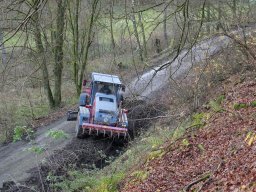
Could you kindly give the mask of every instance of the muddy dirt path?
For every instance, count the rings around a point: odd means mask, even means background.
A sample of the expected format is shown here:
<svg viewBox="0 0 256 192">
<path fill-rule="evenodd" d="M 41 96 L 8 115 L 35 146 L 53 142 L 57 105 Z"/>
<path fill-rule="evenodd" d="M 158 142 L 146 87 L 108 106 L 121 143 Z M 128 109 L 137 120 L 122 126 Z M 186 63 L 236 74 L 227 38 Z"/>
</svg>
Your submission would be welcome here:
<svg viewBox="0 0 256 192">
<path fill-rule="evenodd" d="M 35 140 L 31 142 L 23 141 L 19 141 L 15 143 L 11 143 L 5 146 L 0 147 L 0 189 L 4 182 L 8 181 L 12 181 L 16 182 L 27 178 L 30 175 L 26 172 L 30 169 L 37 166 L 42 160 L 44 158 L 50 154 L 55 150 L 64 146 L 70 142 L 71 138 L 73 138 L 75 133 L 74 127 L 76 123 L 72 122 L 65 121 L 65 119 L 62 119 L 49 126 L 41 128 L 37 132 L 35 136 Z M 48 136 L 47 137 L 47 132 L 50 130 L 61 130 L 65 131 L 68 135 L 68 139 L 54 139 Z M 30 148 L 34 146 L 38 146 L 44 150 L 45 150 L 45 153 L 39 154 L 32 152 Z"/>
</svg>

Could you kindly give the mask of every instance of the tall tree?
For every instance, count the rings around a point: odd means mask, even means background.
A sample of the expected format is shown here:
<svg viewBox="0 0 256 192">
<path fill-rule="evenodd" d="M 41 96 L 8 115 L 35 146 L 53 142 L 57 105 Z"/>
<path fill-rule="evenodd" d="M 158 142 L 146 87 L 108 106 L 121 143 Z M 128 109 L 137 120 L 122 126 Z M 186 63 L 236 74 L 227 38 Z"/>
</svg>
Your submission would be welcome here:
<svg viewBox="0 0 256 192">
<path fill-rule="evenodd" d="M 235 21 L 237 18 L 237 0 L 233 0 L 232 5 L 233 21 Z"/>
<path fill-rule="evenodd" d="M 86 68 L 88 61 L 89 51 L 93 38 L 94 34 L 93 32 L 95 28 L 95 24 L 99 14 L 98 7 L 99 0 L 94 0 L 87 2 L 87 9 L 83 9 L 83 13 L 87 15 L 83 15 L 83 20 L 79 21 L 80 16 L 81 16 L 80 12 L 82 4 L 81 0 L 75 0 L 75 3 L 71 3 L 69 0 L 68 7 L 68 21 L 71 32 L 72 39 L 72 43 L 71 45 L 72 49 L 71 53 L 72 57 L 73 76 L 73 80 L 76 88 L 77 95 L 79 95 L 81 91 L 82 81 L 86 72 Z"/>
<path fill-rule="evenodd" d="M 143 17 L 142 12 L 139 12 L 138 15 L 139 19 L 139 23 L 141 30 L 142 37 L 143 41 L 143 48 L 144 58 L 147 58 L 147 44 L 145 32 L 143 21 Z"/>
<path fill-rule="evenodd" d="M 54 52 L 54 57 L 55 61 L 54 68 L 54 92 L 51 90 L 49 74 L 46 57 L 46 51 L 42 41 L 42 32 L 40 24 L 41 19 L 39 15 L 39 7 L 40 9 L 43 3 L 39 0 L 33 0 L 31 1 L 27 0 L 26 2 L 30 7 L 34 9 L 32 20 L 33 30 L 33 34 L 36 46 L 38 56 L 41 61 L 40 67 L 42 72 L 43 80 L 43 84 L 46 91 L 49 104 L 51 108 L 59 107 L 61 103 L 61 91 L 62 81 L 63 59 L 63 50 L 64 36 L 65 30 L 64 32 L 65 18 L 66 0 L 56 0 L 57 4 L 56 30 L 54 35 L 55 39 L 53 48 Z"/>
<path fill-rule="evenodd" d="M 57 12 L 56 25 L 55 44 L 54 51 L 55 59 L 54 74 L 55 72 L 54 96 L 55 106 L 59 106 L 61 103 L 61 92 L 62 80 L 63 60 L 63 51 L 64 35 L 65 17 L 65 13 L 67 2 L 67 0 L 56 0 L 57 4 Z"/>
<path fill-rule="evenodd" d="M 206 9 L 207 17 L 207 33 L 210 34 L 211 30 L 210 21 L 211 23 L 211 17 L 210 13 L 211 15 L 211 10 L 210 3 L 208 3 L 206 7 L 207 11 Z"/>
<path fill-rule="evenodd" d="M 78 78 L 79 67 L 80 57 L 79 44 L 80 46 L 79 39 L 80 34 L 79 31 L 79 16 L 80 0 L 75 0 L 75 3 L 68 2 L 68 16 L 71 31 L 72 39 L 72 56 L 73 74 L 73 80 L 75 85 L 76 85 L 77 92 L 79 95 L 80 89 L 78 86 L 77 87 L 79 79 Z M 72 6 L 73 4 L 73 8 Z"/>
<path fill-rule="evenodd" d="M 2 59 L 2 63 L 5 67 L 7 61 L 6 56 L 6 51 L 3 41 L 3 31 L 1 27 L 0 30 L 0 47 L 2 54 L 1 53 Z"/>
<path fill-rule="evenodd" d="M 81 69 L 79 75 L 79 80 L 77 85 L 77 89 L 81 90 L 82 82 L 82 81 L 84 77 L 85 72 L 88 61 L 88 59 L 89 49 L 92 42 L 93 34 L 94 25 L 98 17 L 97 7 L 98 7 L 99 0 L 93 0 L 91 4 L 91 10 L 90 14 L 89 23 L 86 29 L 87 31 L 86 42 L 84 48 L 81 49 L 85 51 L 83 52 L 82 50 L 83 56 L 81 65 Z M 80 94 L 80 91 L 79 92 Z"/>
<path fill-rule="evenodd" d="M 134 0 L 132 0 L 132 11 L 131 16 L 133 25 L 134 33 L 137 43 L 139 51 L 140 59 L 141 61 L 145 60 L 143 58 L 143 51 L 140 40 L 138 30 L 137 23 L 136 19 L 135 12 L 134 8 L 135 4 Z"/>
<path fill-rule="evenodd" d="M 40 21 L 39 14 L 38 10 L 40 5 L 38 0 L 33 0 L 31 5 L 27 0 L 28 5 L 32 6 L 35 11 L 35 12 L 32 19 L 33 30 L 33 34 L 36 47 L 37 54 L 40 60 L 41 60 L 40 67 L 42 72 L 43 82 L 44 88 L 46 92 L 49 104 L 51 108 L 55 107 L 55 103 L 50 85 L 48 67 L 47 69 L 46 53 L 42 40 L 42 33 L 40 25 Z"/>
<path fill-rule="evenodd" d="M 170 46 L 169 45 L 168 39 L 167 28 L 167 15 L 168 9 L 167 11 L 168 6 L 166 5 L 164 9 L 164 15 L 163 24 L 164 38 L 166 47 Z"/>
<path fill-rule="evenodd" d="M 114 60 L 114 64 L 116 64 L 116 46 L 114 37 L 113 26 L 113 14 L 114 14 L 113 12 L 114 0 L 111 0 L 110 5 L 110 33 L 111 37 L 112 51 Z"/>
</svg>

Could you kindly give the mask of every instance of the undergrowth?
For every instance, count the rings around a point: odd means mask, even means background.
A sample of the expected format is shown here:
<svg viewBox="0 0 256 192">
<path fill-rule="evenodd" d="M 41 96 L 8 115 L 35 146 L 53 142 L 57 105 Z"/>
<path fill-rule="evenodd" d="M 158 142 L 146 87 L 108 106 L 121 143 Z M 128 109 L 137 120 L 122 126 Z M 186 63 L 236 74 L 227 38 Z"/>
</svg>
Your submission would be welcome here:
<svg viewBox="0 0 256 192">
<path fill-rule="evenodd" d="M 67 191 L 78 191 L 101 192 L 113 192 L 118 191 L 119 186 L 122 181 L 126 178 L 127 174 L 131 174 L 139 180 L 143 180 L 147 178 L 148 173 L 144 171 L 134 169 L 134 165 L 136 167 L 150 161 L 150 160 L 162 157 L 165 153 L 161 146 L 166 142 L 171 140 L 174 141 L 181 137 L 185 133 L 186 129 L 192 122 L 190 117 L 182 122 L 179 126 L 174 129 L 170 129 L 170 127 L 160 128 L 160 126 L 156 126 L 155 128 L 151 127 L 149 131 L 142 137 L 137 138 L 131 142 L 127 150 L 108 166 L 100 170 L 99 169 L 79 171 L 72 171 L 68 172 L 68 178 L 61 182 L 52 185 L 52 188 L 56 190 Z M 51 180 L 54 181 L 55 177 L 51 175 Z"/>
</svg>

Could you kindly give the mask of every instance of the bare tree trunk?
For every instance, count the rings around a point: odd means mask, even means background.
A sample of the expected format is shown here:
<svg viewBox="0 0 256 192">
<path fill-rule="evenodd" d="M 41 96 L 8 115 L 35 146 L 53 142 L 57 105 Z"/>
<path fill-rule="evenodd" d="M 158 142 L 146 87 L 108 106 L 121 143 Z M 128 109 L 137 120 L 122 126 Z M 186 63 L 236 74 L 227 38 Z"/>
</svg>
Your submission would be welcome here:
<svg viewBox="0 0 256 192">
<path fill-rule="evenodd" d="M 79 62 L 79 22 L 78 24 L 79 18 L 79 12 L 80 0 L 76 0 L 74 4 L 74 13 L 72 11 L 70 1 L 68 5 L 69 21 L 73 40 L 72 44 L 73 58 L 72 60 L 73 64 L 73 79 L 76 87 L 77 93 L 78 94 L 80 94 L 80 87 L 76 86 L 78 85 L 78 80 Z M 74 18 L 73 16 L 74 15 Z"/>
<path fill-rule="evenodd" d="M 132 14 L 131 14 L 134 31 L 134 34 L 138 45 L 139 51 L 140 59 L 143 63 L 144 58 L 143 60 L 143 52 L 140 41 L 138 32 L 136 19 L 134 11 L 134 0 L 132 2 Z"/>
<path fill-rule="evenodd" d="M 116 65 L 116 48 L 114 36 L 113 31 L 113 7 L 114 3 L 113 0 L 111 0 L 110 5 L 110 28 L 111 38 L 112 50 L 114 62 L 114 65 Z"/>
<path fill-rule="evenodd" d="M 54 68 L 55 78 L 54 91 L 54 95 L 55 107 L 56 107 L 60 106 L 61 102 L 61 92 L 62 80 L 63 60 L 63 48 L 64 38 L 65 14 L 66 4 L 66 0 L 57 0 L 57 19 L 56 23 L 55 50 L 55 64 Z"/>
<path fill-rule="evenodd" d="M 140 11 L 138 14 L 139 18 L 139 22 L 142 34 L 143 40 L 143 48 L 144 58 L 147 58 L 147 43 L 145 33 L 143 22 L 142 20 L 143 20 L 142 14 Z"/>
<path fill-rule="evenodd" d="M 222 17 L 221 8 L 221 4 L 222 3 L 218 2 L 218 23 L 216 29 L 218 32 L 220 30 L 221 26 L 221 15 Z"/>
<path fill-rule="evenodd" d="M 87 30 L 88 30 L 87 34 L 86 47 L 85 45 L 84 55 L 81 67 L 81 71 L 80 72 L 78 86 L 80 89 L 81 91 L 82 81 L 83 80 L 86 67 L 88 59 L 89 49 L 91 44 L 92 38 L 93 26 L 95 21 L 97 17 L 97 12 L 96 14 L 97 8 L 97 7 L 99 0 L 94 0 L 92 3 L 91 15 L 89 25 Z"/>
<path fill-rule="evenodd" d="M 164 16 L 163 25 L 164 37 L 166 49 L 169 45 L 168 41 L 167 26 L 167 7 L 165 7 L 164 12 Z"/>
<path fill-rule="evenodd" d="M 247 9 L 247 22 L 250 22 L 250 17 L 251 19 L 250 15 L 251 9 L 250 0 L 247 0 L 246 3 L 248 8 Z"/>
<path fill-rule="evenodd" d="M 233 2 L 232 8 L 233 18 L 233 22 L 235 22 L 237 18 L 237 4 L 236 0 L 233 0 L 232 4 Z"/>
<path fill-rule="evenodd" d="M 207 14 L 207 33 L 210 34 L 211 32 L 211 27 L 210 29 L 211 23 L 210 25 L 211 20 L 210 16 L 211 18 L 210 13 L 210 5 L 208 2 L 207 8 L 207 12 L 206 10 Z"/>
<path fill-rule="evenodd" d="M 75 81 L 75 85 L 79 84 L 78 83 L 78 69 L 79 55 L 78 51 L 79 41 L 79 23 L 78 25 L 79 17 L 79 10 L 80 0 L 76 0 L 75 14 L 74 29 L 75 29 L 74 32 L 75 36 L 74 37 L 74 54 L 76 58 L 76 62 L 74 63 L 74 67 L 75 77 L 74 75 Z M 77 91 L 79 90 L 78 86 L 77 88 L 76 87 Z"/>
<path fill-rule="evenodd" d="M 2 52 L 2 64 L 5 65 L 6 65 L 6 52 L 5 47 L 3 41 L 3 32 L 1 28 L 0 29 L 0 48 Z"/>
<path fill-rule="evenodd" d="M 41 67 L 43 78 L 43 82 L 44 88 L 47 94 L 48 101 L 51 108 L 52 108 L 56 105 L 55 104 L 51 88 L 50 89 L 49 75 L 47 65 L 46 57 L 45 53 L 45 49 L 42 42 L 41 32 L 39 22 L 39 13 L 37 12 L 36 11 L 33 17 L 34 32 L 34 36 L 35 42 L 37 48 L 37 52 L 40 57 L 42 60 Z M 34 6 L 36 6 L 35 4 Z"/>
<path fill-rule="evenodd" d="M 3 41 L 3 32 L 1 28 L 0 29 L 0 48 L 2 52 L 2 64 L 5 66 L 7 64 L 6 55 L 6 51 Z"/>
<path fill-rule="evenodd" d="M 133 65 L 137 74 L 138 78 L 139 76 L 137 70 L 137 69 L 134 56 L 133 49 L 132 41 L 131 36 L 132 36 L 131 31 L 129 25 L 128 19 L 127 6 L 127 0 L 125 0 L 125 17 L 126 25 L 129 35 L 130 45 L 132 57 Z"/>
<path fill-rule="evenodd" d="M 101 56 L 101 52 L 100 47 L 101 49 L 100 44 L 99 37 L 99 33 L 96 34 L 97 47 L 98 55 L 97 55 L 99 59 Z M 97 30 L 97 29 L 96 28 L 96 30 Z"/>
</svg>

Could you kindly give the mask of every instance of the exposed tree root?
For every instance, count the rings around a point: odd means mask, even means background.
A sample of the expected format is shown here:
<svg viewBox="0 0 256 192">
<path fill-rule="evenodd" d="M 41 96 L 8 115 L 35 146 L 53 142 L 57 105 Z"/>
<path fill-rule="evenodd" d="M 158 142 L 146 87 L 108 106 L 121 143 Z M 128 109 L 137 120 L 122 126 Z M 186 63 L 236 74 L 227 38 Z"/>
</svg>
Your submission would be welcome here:
<svg viewBox="0 0 256 192">
<path fill-rule="evenodd" d="M 204 181 L 208 180 L 211 176 L 212 174 L 211 173 L 207 173 L 207 174 L 200 178 L 192 182 L 183 189 L 184 192 L 186 192 L 190 190 L 192 186 L 197 184 L 203 181 Z"/>
</svg>

